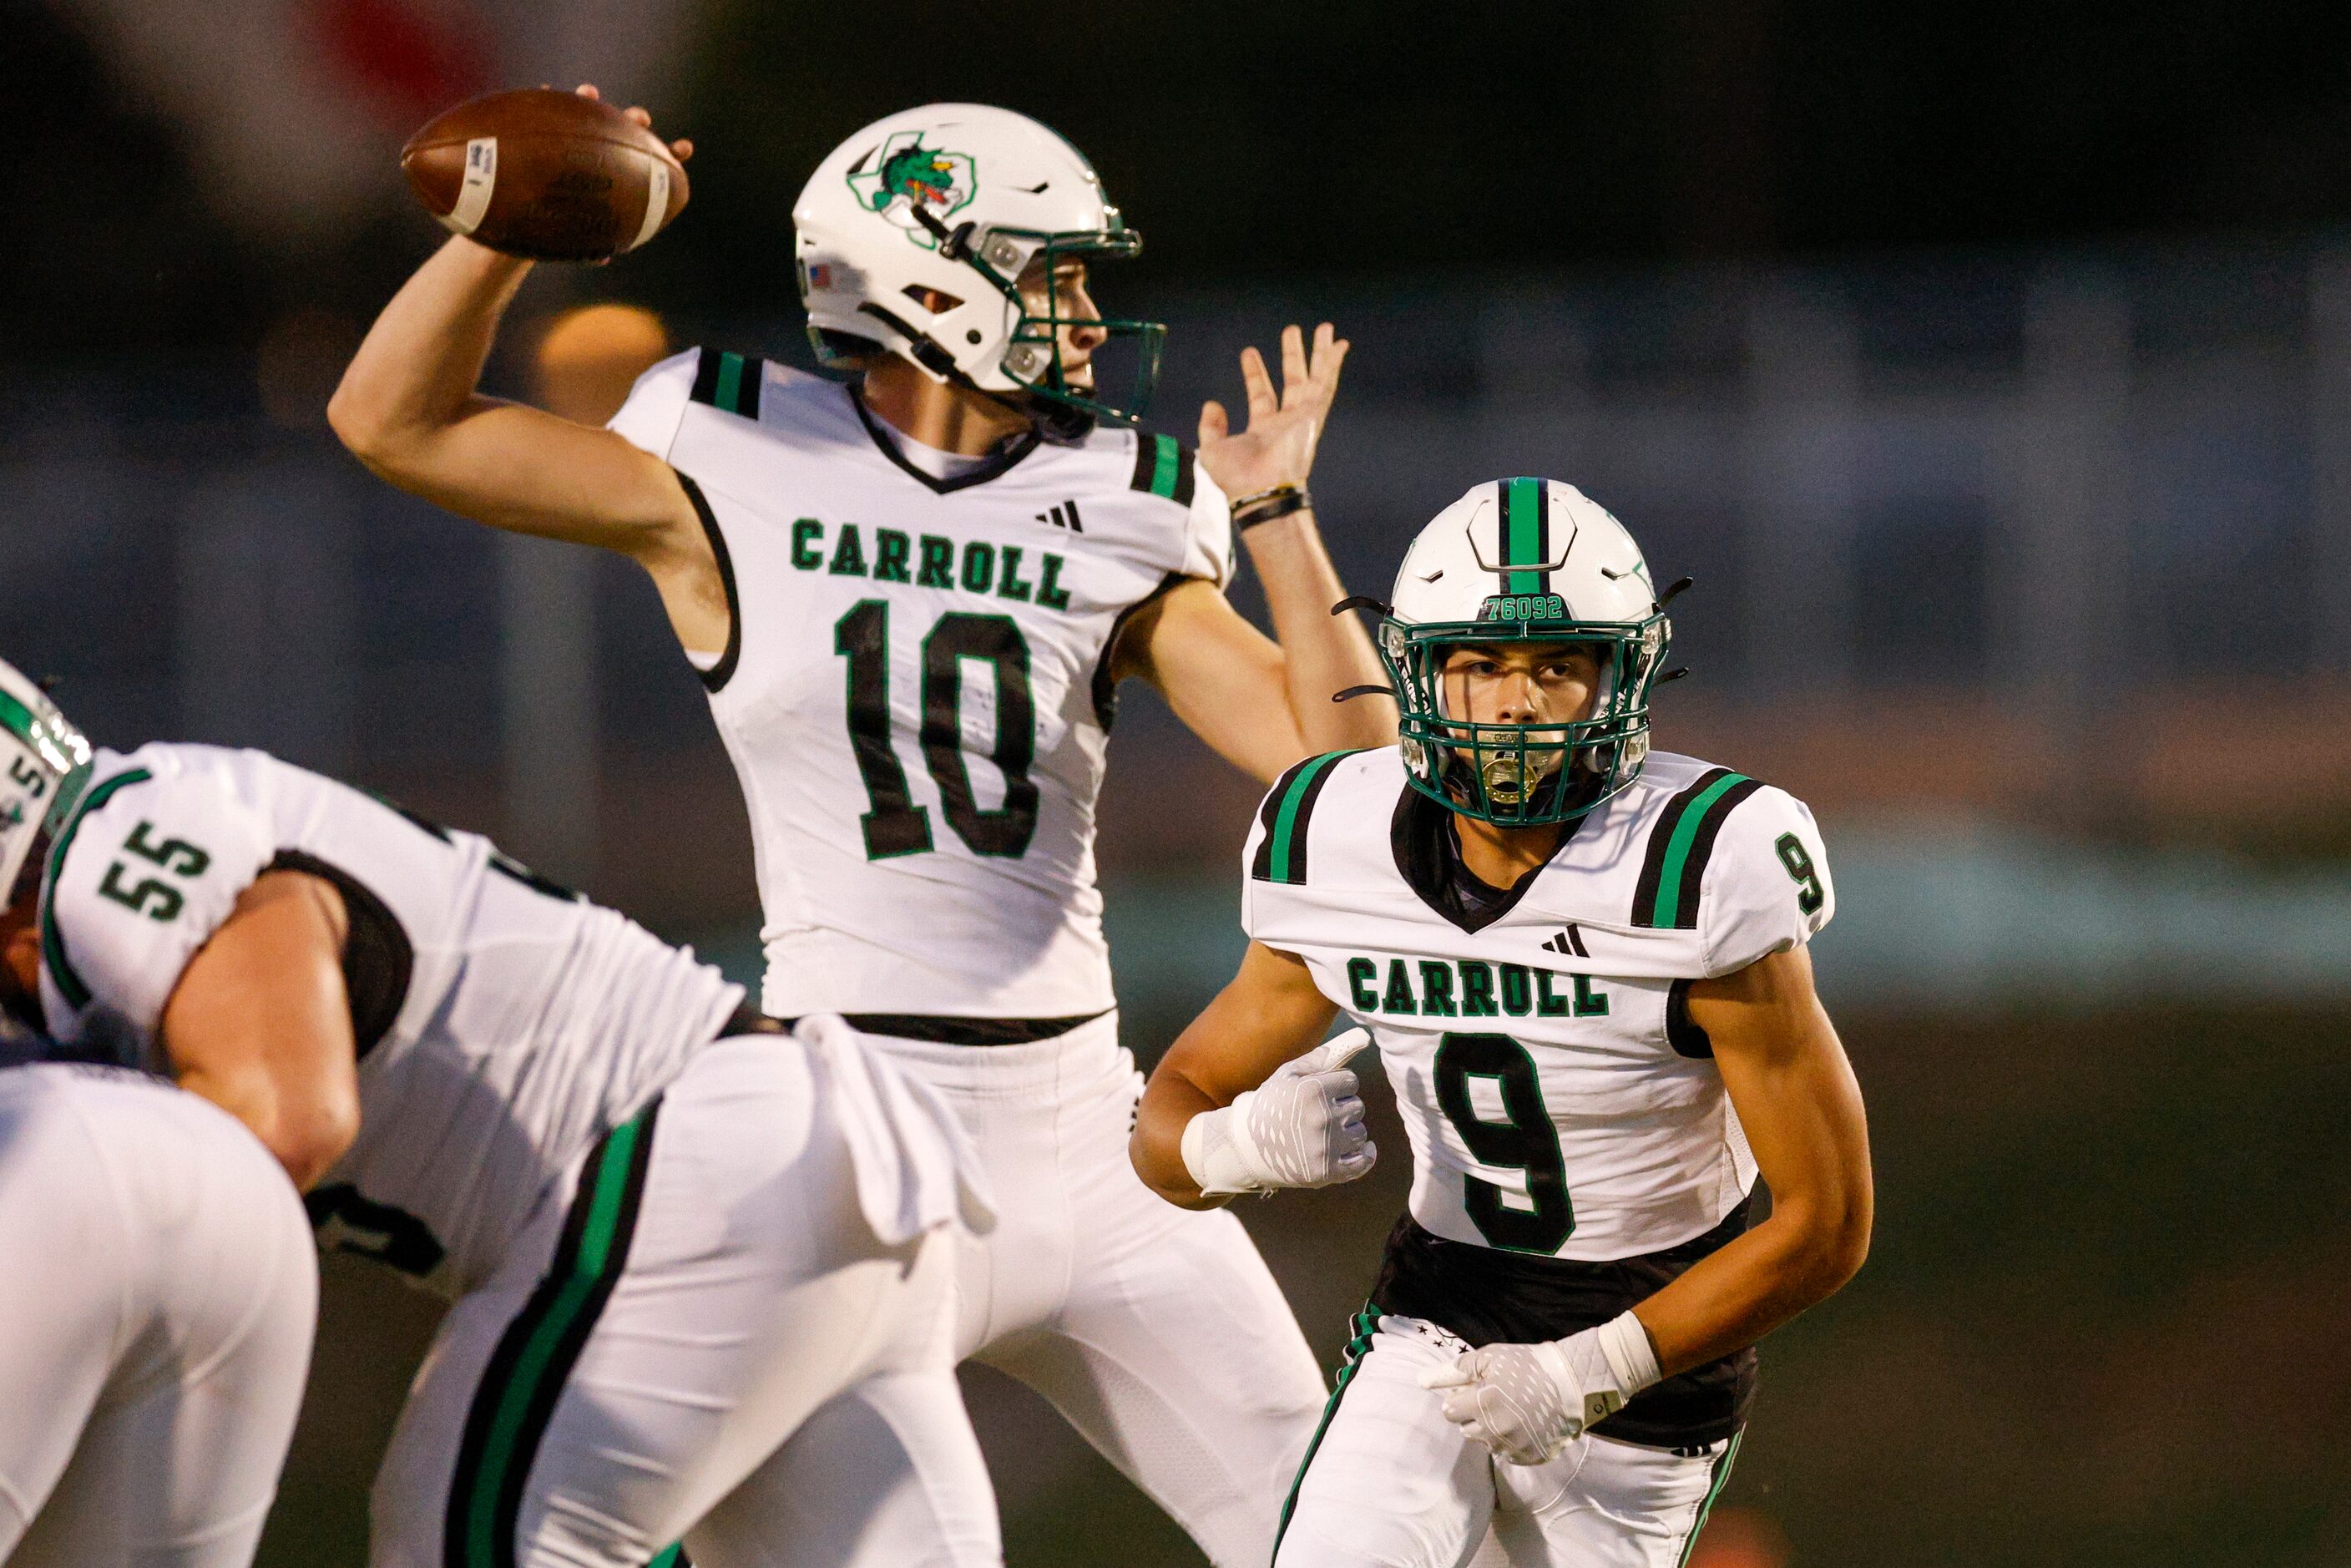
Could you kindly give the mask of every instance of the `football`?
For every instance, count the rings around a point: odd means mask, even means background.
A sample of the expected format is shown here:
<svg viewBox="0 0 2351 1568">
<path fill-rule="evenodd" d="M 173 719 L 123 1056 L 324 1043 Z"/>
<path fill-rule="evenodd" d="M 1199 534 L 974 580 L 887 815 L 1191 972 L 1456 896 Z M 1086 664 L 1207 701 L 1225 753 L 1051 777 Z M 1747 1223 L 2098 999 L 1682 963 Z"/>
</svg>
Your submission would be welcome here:
<svg viewBox="0 0 2351 1568">
<path fill-rule="evenodd" d="M 688 177 L 670 150 L 653 133 L 604 102 L 567 91 L 538 89 L 497 92 L 469 100 L 440 114 L 415 134 L 402 151 L 402 168 L 420 201 L 447 228 L 508 255 L 550 261 L 599 261 L 641 247 L 678 214 L 688 199 Z"/>
</svg>

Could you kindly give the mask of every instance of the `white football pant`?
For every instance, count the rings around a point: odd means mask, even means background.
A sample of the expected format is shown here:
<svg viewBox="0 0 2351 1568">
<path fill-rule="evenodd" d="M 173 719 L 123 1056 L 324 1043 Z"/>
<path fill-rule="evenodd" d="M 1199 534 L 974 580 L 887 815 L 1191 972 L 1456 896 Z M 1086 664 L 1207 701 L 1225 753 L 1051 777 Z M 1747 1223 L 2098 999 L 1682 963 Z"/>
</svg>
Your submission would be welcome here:
<svg viewBox="0 0 2351 1568">
<path fill-rule="evenodd" d="M 283 1169 L 241 1124 L 209 1103 L 165 1084 L 106 1070 L 34 1065 L 0 1071 L 0 1559 L 17 1568 L 244 1568 L 252 1561 L 300 1406 L 316 1314 L 317 1256 L 298 1197 Z"/>
<path fill-rule="evenodd" d="M 993 1568 L 1002 1558 L 992 1493 L 957 1393 L 951 1335 L 952 1225 L 883 1241 L 861 1206 L 858 1184 L 889 1130 L 852 1124 L 828 1061 L 790 1036 L 725 1040 L 698 1055 L 649 1112 L 609 1134 L 538 1216 L 499 1274 L 454 1306 L 417 1379 L 375 1487 L 372 1561 L 377 1568 L 641 1568 L 680 1540 L 695 1568 L 823 1568 L 860 1558 L 918 1568 Z"/>
<path fill-rule="evenodd" d="M 1217 1568 L 1262 1568 L 1270 1557 L 1280 1505 L 1315 1427 L 1328 1387 L 1281 1292 L 1238 1220 L 1229 1213 L 1180 1210 L 1146 1188 L 1130 1166 L 1127 1145 L 1143 1081 L 1109 1014 L 1046 1042 L 979 1048 L 865 1037 L 947 1098 L 978 1148 L 999 1218 L 993 1234 L 962 1239 L 957 1278 L 958 1353 L 995 1366 L 1035 1390 L 1187 1532 Z M 869 1568 L 894 1568 L 894 1560 L 878 1552 L 861 1560 Z"/>
<path fill-rule="evenodd" d="M 1729 1471 L 1739 1437 L 1681 1452 L 1633 1445 L 1586 1433 L 1547 1465 L 1521 1467 L 1501 1462 L 1442 1415 L 1442 1393 L 1420 1386 L 1422 1371 L 1451 1363 L 1468 1346 L 1431 1323 L 1368 1312 L 1355 1320 L 1359 1335 L 1299 1483 L 1274 1561 L 1276 1568 L 1450 1568 L 1504 1562 L 1515 1568 L 1678 1568 Z"/>
</svg>

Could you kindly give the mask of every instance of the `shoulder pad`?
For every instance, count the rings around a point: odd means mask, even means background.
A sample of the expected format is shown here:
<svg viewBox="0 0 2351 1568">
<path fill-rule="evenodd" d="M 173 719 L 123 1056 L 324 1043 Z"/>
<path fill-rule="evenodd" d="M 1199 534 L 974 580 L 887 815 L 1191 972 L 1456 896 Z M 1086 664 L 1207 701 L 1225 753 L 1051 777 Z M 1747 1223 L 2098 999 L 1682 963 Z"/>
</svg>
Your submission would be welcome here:
<svg viewBox="0 0 2351 1568">
<path fill-rule="evenodd" d="M 99 1004 L 151 1035 L 186 962 L 232 915 L 237 899 L 276 852 L 269 823 L 232 793 L 214 772 L 173 768 L 170 752 L 152 747 L 134 755 L 88 790 L 57 835 L 46 872 L 40 904 L 43 961 L 48 981 L 74 1015 Z M 49 1019 L 60 1038 L 72 1038 L 80 1020 Z"/>
</svg>

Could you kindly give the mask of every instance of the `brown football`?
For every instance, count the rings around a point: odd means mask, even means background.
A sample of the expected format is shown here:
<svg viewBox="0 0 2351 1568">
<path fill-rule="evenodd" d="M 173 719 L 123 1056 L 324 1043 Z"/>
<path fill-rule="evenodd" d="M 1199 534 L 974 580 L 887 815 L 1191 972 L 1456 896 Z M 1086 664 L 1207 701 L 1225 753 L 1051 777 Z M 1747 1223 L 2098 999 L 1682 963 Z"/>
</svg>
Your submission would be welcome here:
<svg viewBox="0 0 2351 1568">
<path fill-rule="evenodd" d="M 443 225 L 504 253 L 542 260 L 600 261 L 643 245 L 674 218 L 688 200 L 685 171 L 659 139 L 610 105 L 567 91 L 540 89 L 502 91 L 473 99 L 440 114 L 414 135 L 402 151 L 402 168 L 417 196 Z"/>
</svg>

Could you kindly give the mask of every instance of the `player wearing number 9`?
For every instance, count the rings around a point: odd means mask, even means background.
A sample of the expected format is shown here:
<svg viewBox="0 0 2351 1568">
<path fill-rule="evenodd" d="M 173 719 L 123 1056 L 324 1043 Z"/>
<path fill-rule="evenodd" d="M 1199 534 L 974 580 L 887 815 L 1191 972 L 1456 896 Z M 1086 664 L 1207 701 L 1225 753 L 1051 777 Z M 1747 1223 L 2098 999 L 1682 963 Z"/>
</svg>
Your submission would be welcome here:
<svg viewBox="0 0 2351 1568">
<path fill-rule="evenodd" d="M 1321 543 L 1305 487 L 1347 348 L 1330 329 L 1284 332 L 1280 390 L 1254 349 L 1242 355 L 1247 428 L 1208 403 L 1194 450 L 1135 428 L 1163 329 L 1098 311 L 1092 269 L 1140 248 L 1087 160 L 1051 130 L 1006 110 L 951 103 L 895 113 L 849 138 L 817 168 L 795 204 L 798 281 L 824 379 L 716 347 L 687 351 L 647 372 L 606 431 L 480 396 L 474 381 L 528 264 L 457 237 L 419 269 L 374 324 L 329 409 L 341 439 L 387 480 L 487 525 L 619 550 L 651 574 L 741 778 L 758 855 L 771 1017 L 838 1010 L 965 1111 L 1008 1210 L 998 1232 L 967 1257 L 958 1344 L 1040 1389 L 1228 1568 L 1264 1563 L 1282 1475 L 1309 1441 L 1323 1392 L 1307 1347 L 1263 1264 L 1229 1216 L 1176 1216 L 1135 1183 L 1123 1155 L 1135 1074 L 1118 1040 L 1092 838 L 1119 681 L 1144 677 L 1218 754 L 1264 781 L 1312 752 L 1393 738 L 1393 707 L 1332 699 L 1379 672 Z M 1227 601 L 1240 527 L 1280 641 L 1256 631 Z"/>
<path fill-rule="evenodd" d="M 1252 1146 L 1317 1147 L 1344 1126 L 1341 1101 L 1283 1096 L 1290 1126 L 1263 1128 L 1264 1083 L 1288 1080 L 1340 1010 L 1372 1032 L 1398 1099 L 1415 1159 L 1408 1213 L 1396 1224 L 1316 1444 L 1283 1512 L 1278 1568 L 1455 1568 L 1490 1529 L 1515 1564 L 1678 1564 L 1730 1468 L 1752 1390 L 1755 1340 L 1844 1284 L 1863 1261 L 1872 1224 L 1869 1155 L 1859 1091 L 1813 987 L 1807 944 L 1834 911 L 1817 828 L 1801 801 L 1729 769 L 1649 750 L 1649 704 L 1672 634 L 1640 550 L 1617 520 L 1568 485 L 1519 477 L 1478 486 L 1432 521 L 1409 551 L 1377 635 L 1404 715 L 1400 746 L 1311 758 L 1283 777 L 1267 799 L 1248 854 L 1243 916 L 1252 940 L 1236 978 L 1179 1039 L 1149 1082 L 1131 1145 L 1138 1173 L 1174 1204 L 1198 1207 L 1221 1192 L 1305 1183 L 1265 1163 L 1246 1181 L 1209 1167 L 1220 1124 L 1248 1111 Z M 1758 1174 L 1771 1186 L 1771 1215 L 1750 1228 Z"/>
</svg>

